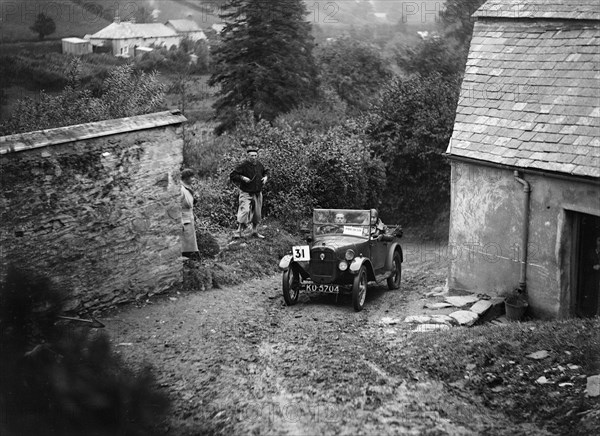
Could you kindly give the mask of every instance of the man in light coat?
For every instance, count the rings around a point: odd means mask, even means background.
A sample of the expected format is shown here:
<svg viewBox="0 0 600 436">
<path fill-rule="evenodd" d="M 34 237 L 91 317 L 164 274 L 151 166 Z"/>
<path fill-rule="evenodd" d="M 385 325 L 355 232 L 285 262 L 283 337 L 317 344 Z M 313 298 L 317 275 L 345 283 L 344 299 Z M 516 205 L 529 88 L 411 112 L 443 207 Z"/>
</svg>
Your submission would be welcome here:
<svg viewBox="0 0 600 436">
<path fill-rule="evenodd" d="M 182 220 L 182 255 L 189 258 L 199 258 L 199 253 L 196 236 L 195 227 L 195 221 L 193 208 L 196 200 L 194 194 L 191 184 L 195 174 L 193 170 L 189 169 L 184 169 L 181 173 L 181 198 Z"/>
</svg>

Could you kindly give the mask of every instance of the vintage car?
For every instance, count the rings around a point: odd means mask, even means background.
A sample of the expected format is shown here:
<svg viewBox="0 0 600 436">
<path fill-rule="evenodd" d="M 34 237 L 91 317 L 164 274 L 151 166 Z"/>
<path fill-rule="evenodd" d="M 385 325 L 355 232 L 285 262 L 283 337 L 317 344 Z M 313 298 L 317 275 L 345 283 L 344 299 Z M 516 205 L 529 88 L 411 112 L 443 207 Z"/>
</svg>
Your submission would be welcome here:
<svg viewBox="0 0 600 436">
<path fill-rule="evenodd" d="M 281 259 L 279 266 L 283 271 L 282 282 L 284 300 L 287 305 L 293 305 L 297 303 L 300 291 L 317 292 L 333 294 L 352 293 L 353 308 L 358 312 L 363 309 L 369 282 L 387 282 L 388 289 L 398 289 L 400 285 L 403 254 L 399 239 L 402 235 L 402 229 L 397 227 L 391 231 L 384 230 L 377 225 L 377 216 L 370 210 L 314 209 L 313 214 L 312 227 L 306 239 L 309 245 L 292 246 L 292 251 Z"/>
</svg>

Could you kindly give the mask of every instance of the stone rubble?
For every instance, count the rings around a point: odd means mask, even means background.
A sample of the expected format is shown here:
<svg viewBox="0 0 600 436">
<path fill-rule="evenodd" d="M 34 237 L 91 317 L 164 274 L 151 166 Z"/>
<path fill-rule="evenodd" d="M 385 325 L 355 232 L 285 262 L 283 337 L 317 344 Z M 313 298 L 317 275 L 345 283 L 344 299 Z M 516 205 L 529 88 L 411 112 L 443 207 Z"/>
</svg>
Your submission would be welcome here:
<svg viewBox="0 0 600 436">
<path fill-rule="evenodd" d="M 595 376 L 590 376 L 587 378 L 586 395 L 589 397 L 596 397 L 600 396 L 600 375 L 593 375 Z"/>
<path fill-rule="evenodd" d="M 459 325 L 470 326 L 474 324 L 477 320 L 479 318 L 478 314 L 469 310 L 462 310 L 451 313 L 449 316 L 455 320 Z"/>
<path fill-rule="evenodd" d="M 423 332 L 436 330 L 435 325 L 439 325 L 448 327 L 456 325 L 463 326 L 471 326 L 477 323 L 491 322 L 497 325 L 505 325 L 508 321 L 504 315 L 504 303 L 505 299 L 500 297 L 492 297 L 484 293 L 454 296 L 448 296 L 448 288 L 439 286 L 424 294 L 425 298 L 443 297 L 443 301 L 429 301 L 424 303 L 423 308 L 429 310 L 443 310 L 451 308 L 460 308 L 448 314 L 426 314 L 409 316 L 404 319 L 404 323 L 419 324 L 413 331 Z M 392 324 L 383 318 L 382 323 Z M 395 324 L 399 320 L 394 320 Z"/>
</svg>

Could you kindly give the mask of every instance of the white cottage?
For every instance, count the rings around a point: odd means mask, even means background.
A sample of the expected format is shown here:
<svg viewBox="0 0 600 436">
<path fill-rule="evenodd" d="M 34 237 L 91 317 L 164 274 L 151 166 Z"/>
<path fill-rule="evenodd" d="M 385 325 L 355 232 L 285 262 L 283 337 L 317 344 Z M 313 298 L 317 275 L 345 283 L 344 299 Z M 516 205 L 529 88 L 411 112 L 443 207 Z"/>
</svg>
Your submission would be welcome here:
<svg viewBox="0 0 600 436">
<path fill-rule="evenodd" d="M 161 47 L 170 48 L 173 46 L 178 47 L 182 38 L 174 29 L 161 23 L 147 23 L 121 22 L 117 20 L 93 35 L 86 35 L 85 38 L 91 42 L 92 46 L 111 46 L 113 55 L 118 56 L 127 57 L 134 56 L 135 49 L 139 47 Z"/>
</svg>

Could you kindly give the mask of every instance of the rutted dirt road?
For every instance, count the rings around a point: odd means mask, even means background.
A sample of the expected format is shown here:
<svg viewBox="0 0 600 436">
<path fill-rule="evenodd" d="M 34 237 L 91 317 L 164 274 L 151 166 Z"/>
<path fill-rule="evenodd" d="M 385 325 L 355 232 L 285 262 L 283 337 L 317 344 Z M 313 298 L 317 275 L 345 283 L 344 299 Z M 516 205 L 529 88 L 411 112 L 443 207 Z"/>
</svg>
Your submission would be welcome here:
<svg viewBox="0 0 600 436">
<path fill-rule="evenodd" d="M 166 434 L 181 435 L 222 434 L 297 435 L 333 434 L 544 434 L 533 428 L 515 427 L 503 417 L 492 416 L 473 399 L 460 398 L 449 392 L 442 383 L 431 380 L 425 375 L 399 365 L 403 341 L 413 333 L 408 325 L 381 325 L 383 317 L 402 318 L 409 314 L 419 313 L 424 293 L 444 283 L 446 268 L 443 247 L 404 244 L 405 258 L 401 290 L 389 291 L 383 286 L 371 286 L 364 309 L 361 313 L 354 312 L 350 296 L 301 295 L 299 303 L 292 307 L 285 307 L 281 293 L 280 275 L 224 289 L 214 289 L 187 295 L 170 295 L 140 308 L 132 308 L 103 319 L 114 346 L 128 362 L 138 365 L 148 362 L 154 366 L 161 386 L 168 392 L 173 402 L 170 422 L 165 425 Z"/>
</svg>

